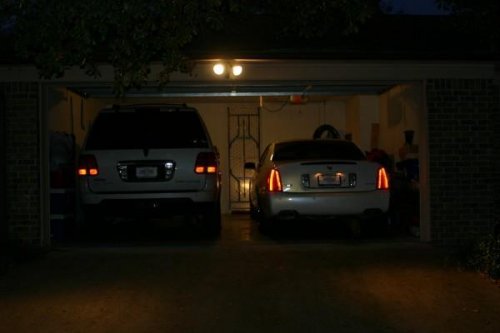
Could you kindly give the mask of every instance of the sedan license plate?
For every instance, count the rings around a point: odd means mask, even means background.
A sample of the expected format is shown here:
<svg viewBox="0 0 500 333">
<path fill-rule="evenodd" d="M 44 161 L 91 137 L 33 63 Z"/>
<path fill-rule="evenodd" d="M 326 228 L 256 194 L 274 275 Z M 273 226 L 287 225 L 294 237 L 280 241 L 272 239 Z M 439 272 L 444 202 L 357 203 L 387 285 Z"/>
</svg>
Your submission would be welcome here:
<svg viewBox="0 0 500 333">
<path fill-rule="evenodd" d="M 337 186 L 341 185 L 341 178 L 340 174 L 322 174 L 318 175 L 318 185 L 321 186 Z"/>
<path fill-rule="evenodd" d="M 139 179 L 151 178 L 155 178 L 158 176 L 158 172 L 157 167 L 137 167 L 136 170 L 136 177 Z"/>
</svg>

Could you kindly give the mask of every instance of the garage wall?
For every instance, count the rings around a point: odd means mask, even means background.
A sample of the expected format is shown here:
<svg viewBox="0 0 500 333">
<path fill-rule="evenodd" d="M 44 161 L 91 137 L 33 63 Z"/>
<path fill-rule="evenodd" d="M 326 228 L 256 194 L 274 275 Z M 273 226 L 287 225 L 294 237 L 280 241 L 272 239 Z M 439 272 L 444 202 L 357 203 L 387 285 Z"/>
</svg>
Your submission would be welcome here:
<svg viewBox="0 0 500 333">
<path fill-rule="evenodd" d="M 229 178 L 227 170 L 229 165 L 228 154 L 227 130 L 228 126 L 227 111 L 228 106 L 225 104 L 214 102 L 216 103 L 206 103 L 194 102 L 188 104 L 198 109 L 206 125 L 213 143 L 218 149 L 220 153 L 220 160 L 222 172 L 221 210 L 222 214 L 229 213 L 229 195 L 227 185 L 229 182 Z"/>
<path fill-rule="evenodd" d="M 347 100 L 346 105 L 345 118 L 346 116 L 346 132 L 351 135 L 353 141 L 359 144 L 361 139 L 360 128 L 359 124 L 360 114 L 359 110 L 360 108 L 360 101 L 358 96 L 352 96 Z"/>
<path fill-rule="evenodd" d="M 274 141 L 295 139 L 312 138 L 315 130 L 322 124 L 329 124 L 336 128 L 341 134 L 345 134 L 346 130 L 346 123 L 345 102 L 334 100 L 318 100 L 299 105 L 276 103 L 264 103 L 261 112 L 261 151 L 270 143 Z"/>
<path fill-rule="evenodd" d="M 404 131 L 409 130 L 414 130 L 414 144 L 418 146 L 423 138 L 422 133 L 423 128 L 420 120 L 419 120 L 424 109 L 423 98 L 421 94 L 421 90 L 418 84 L 412 85 L 400 85 L 393 88 L 380 96 L 380 131 L 382 134 L 380 137 L 380 146 L 389 154 L 393 157 L 395 162 L 399 162 L 401 160 L 398 153 L 399 149 L 405 144 Z"/>
<path fill-rule="evenodd" d="M 371 96 L 359 96 L 359 109 L 360 119 L 359 117 L 360 135 L 359 144 L 361 148 L 365 151 L 369 151 L 373 148 L 377 148 L 379 140 L 380 133 L 378 129 L 380 121 L 379 102 L 379 96 L 375 95 Z"/>
<path fill-rule="evenodd" d="M 379 95 L 358 95 L 349 98 L 346 105 L 346 131 L 352 134 L 352 139 L 362 150 L 366 152 L 379 146 L 379 141 L 380 132 L 373 127 L 378 127 L 380 122 L 379 99 Z"/>
<path fill-rule="evenodd" d="M 50 87 L 48 91 L 47 102 L 47 106 L 48 112 L 47 117 L 47 121 L 49 125 L 49 131 L 54 132 L 66 133 L 75 137 L 75 142 L 78 148 L 82 144 L 89 126 L 96 113 L 103 103 L 98 100 L 89 98 L 87 99 L 83 98 L 79 95 L 70 91 L 63 87 Z"/>
</svg>

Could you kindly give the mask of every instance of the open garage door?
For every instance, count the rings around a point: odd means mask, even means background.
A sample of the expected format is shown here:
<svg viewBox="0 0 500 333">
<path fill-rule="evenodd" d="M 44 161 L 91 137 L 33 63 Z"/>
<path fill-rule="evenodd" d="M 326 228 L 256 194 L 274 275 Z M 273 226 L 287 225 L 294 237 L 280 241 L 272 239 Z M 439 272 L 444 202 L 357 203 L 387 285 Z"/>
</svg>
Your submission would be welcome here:
<svg viewBox="0 0 500 333">
<path fill-rule="evenodd" d="M 49 119 L 47 133 L 56 131 L 66 132 L 75 139 L 75 150 L 76 154 L 97 110 L 103 106 L 115 103 L 184 103 L 195 106 L 199 110 L 220 153 L 223 173 L 222 212 L 227 213 L 236 210 L 247 209 L 246 176 L 243 166 L 245 161 L 254 160 L 270 141 L 301 137 L 311 137 L 320 124 L 331 124 L 344 136 L 350 138 L 368 153 L 379 150 L 385 153 L 394 172 L 409 172 L 396 169 L 403 158 L 399 151 L 406 145 L 404 134 L 406 130 L 413 130 L 412 155 L 419 161 L 418 182 L 412 185 L 419 191 L 411 209 L 416 212 L 409 220 L 420 223 L 425 220 L 420 212 L 427 211 L 428 203 L 422 195 L 422 186 L 426 190 L 425 159 L 426 130 L 424 125 L 425 113 L 421 83 L 388 81 L 295 81 L 287 82 L 231 84 L 210 84 L 176 83 L 161 90 L 155 87 L 147 87 L 138 91 L 132 91 L 122 98 L 116 99 L 110 85 L 72 84 L 52 87 L 47 110 Z M 305 97 L 299 104 L 291 96 Z M 396 216 L 397 221 L 403 216 Z"/>
</svg>

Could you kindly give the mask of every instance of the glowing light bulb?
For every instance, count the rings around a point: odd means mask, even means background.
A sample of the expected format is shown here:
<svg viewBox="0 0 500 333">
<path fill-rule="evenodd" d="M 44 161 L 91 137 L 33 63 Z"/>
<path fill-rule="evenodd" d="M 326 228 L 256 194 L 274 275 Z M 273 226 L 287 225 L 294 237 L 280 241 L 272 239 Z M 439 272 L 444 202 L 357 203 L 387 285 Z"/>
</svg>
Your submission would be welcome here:
<svg viewBox="0 0 500 333">
<path fill-rule="evenodd" d="M 224 74 L 225 70 L 225 66 L 223 64 L 219 63 L 213 66 L 213 70 L 216 75 L 220 75 Z"/>
<path fill-rule="evenodd" d="M 232 68 L 232 73 L 234 76 L 238 76 L 242 74 L 243 70 L 243 67 L 240 65 L 234 65 Z"/>
</svg>

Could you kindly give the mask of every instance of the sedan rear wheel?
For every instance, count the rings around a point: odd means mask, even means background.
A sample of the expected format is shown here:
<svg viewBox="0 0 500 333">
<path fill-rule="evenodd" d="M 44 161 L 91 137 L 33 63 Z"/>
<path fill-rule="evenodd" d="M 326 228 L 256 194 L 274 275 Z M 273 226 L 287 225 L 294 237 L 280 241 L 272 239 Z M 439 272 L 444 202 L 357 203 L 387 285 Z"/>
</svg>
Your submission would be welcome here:
<svg viewBox="0 0 500 333">
<path fill-rule="evenodd" d="M 259 220 L 258 219 L 259 225 L 259 231 L 263 234 L 264 234 L 268 235 L 273 234 L 277 231 L 278 226 L 276 220 L 272 218 L 265 218 L 261 216 Z"/>
<path fill-rule="evenodd" d="M 359 239 L 361 237 L 362 233 L 362 224 L 360 219 L 358 218 L 356 218 L 352 217 L 354 218 L 349 218 L 347 221 L 347 226 L 348 226 L 351 237 L 355 239 Z"/>
<path fill-rule="evenodd" d="M 250 204 L 250 215 L 251 219 L 255 221 L 259 221 L 261 219 L 261 215 L 260 210 L 251 203 Z"/>
</svg>

